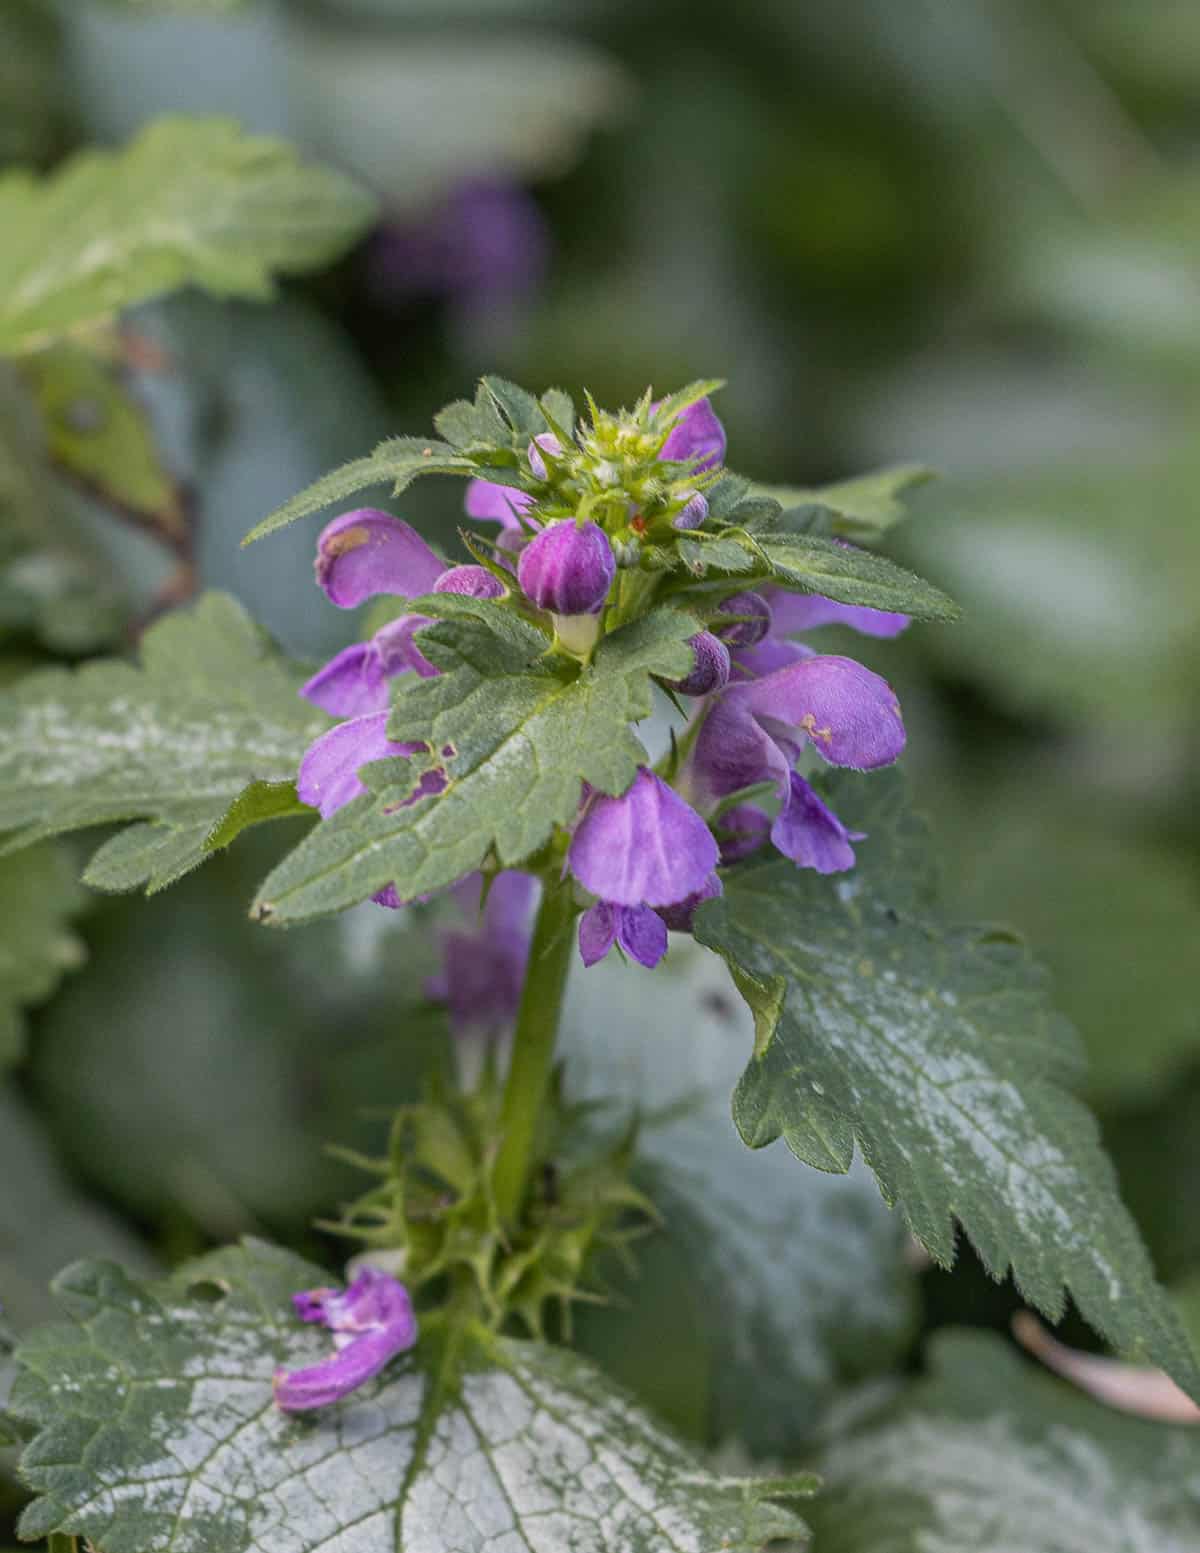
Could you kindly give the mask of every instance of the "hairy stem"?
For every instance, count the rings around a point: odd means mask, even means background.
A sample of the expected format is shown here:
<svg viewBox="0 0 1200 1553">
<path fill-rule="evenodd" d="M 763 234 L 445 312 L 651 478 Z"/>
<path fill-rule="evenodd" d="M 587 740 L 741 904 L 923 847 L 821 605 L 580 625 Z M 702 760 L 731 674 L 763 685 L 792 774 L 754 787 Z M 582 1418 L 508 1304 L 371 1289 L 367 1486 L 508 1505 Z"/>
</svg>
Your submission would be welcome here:
<svg viewBox="0 0 1200 1553">
<path fill-rule="evenodd" d="M 502 1219 L 510 1222 L 518 1216 L 529 1176 L 538 1123 L 553 1067 L 556 1038 L 574 938 L 572 927 L 577 910 L 570 885 L 547 881 L 533 933 L 501 1115 L 501 1141 L 495 1165 L 494 1186 L 498 1211 Z"/>
</svg>

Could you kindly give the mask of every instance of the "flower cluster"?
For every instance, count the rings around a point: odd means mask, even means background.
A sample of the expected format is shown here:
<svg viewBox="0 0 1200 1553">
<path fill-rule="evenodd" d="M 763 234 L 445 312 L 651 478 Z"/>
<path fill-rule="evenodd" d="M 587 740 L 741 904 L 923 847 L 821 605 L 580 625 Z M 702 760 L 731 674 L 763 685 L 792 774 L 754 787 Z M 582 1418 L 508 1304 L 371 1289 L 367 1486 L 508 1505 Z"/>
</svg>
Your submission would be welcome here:
<svg viewBox="0 0 1200 1553">
<path fill-rule="evenodd" d="M 578 938 L 583 963 L 591 966 L 616 945 L 645 967 L 654 967 L 666 953 L 668 929 L 688 930 L 697 904 L 721 891 L 719 869 L 768 844 L 798 865 L 829 873 L 853 867 L 858 835 L 843 824 L 795 766 L 806 749 L 828 764 L 866 771 L 895 761 L 904 746 L 904 731 L 896 698 L 885 681 L 848 657 L 819 654 L 793 634 L 837 622 L 874 636 L 896 635 L 907 618 L 767 586 L 722 597 L 697 620 L 691 672 L 666 687 L 693 704 L 683 760 L 667 774 L 644 764 L 627 792 L 614 796 L 583 787 L 564 865 L 587 897 Z M 709 515 L 707 491 L 721 474 L 727 438 L 707 398 L 686 406 L 663 425 L 648 397 L 633 415 L 594 417 L 566 442 L 551 430 L 534 437 L 525 451 L 520 486 L 473 479 L 465 492 L 467 516 L 500 525 L 493 565 L 447 565 L 407 523 L 374 508 L 348 512 L 327 525 L 318 542 L 316 579 L 334 605 L 350 609 L 380 594 L 405 601 L 446 591 L 497 601 L 543 621 L 557 651 L 586 660 L 606 626 L 622 572 L 639 566 L 643 544 L 674 544 L 684 532 L 702 530 Z M 429 756 L 426 746 L 394 742 L 386 736 L 391 681 L 401 674 L 436 675 L 420 648 L 421 614 L 401 612 L 367 640 L 341 651 L 302 688 L 304 696 L 342 720 L 310 747 L 300 768 L 299 796 L 327 816 L 365 791 L 359 771 L 386 756 Z M 474 929 L 444 936 L 445 973 L 430 986 L 450 1007 L 456 1028 L 499 1028 L 515 1012 L 527 950 L 531 878 L 510 873 L 493 884 Z M 407 801 L 415 804 L 446 789 L 447 777 L 435 763 L 421 775 Z M 479 911 L 480 875 L 455 886 Z M 401 903 L 390 885 L 375 898 L 393 908 Z"/>
</svg>

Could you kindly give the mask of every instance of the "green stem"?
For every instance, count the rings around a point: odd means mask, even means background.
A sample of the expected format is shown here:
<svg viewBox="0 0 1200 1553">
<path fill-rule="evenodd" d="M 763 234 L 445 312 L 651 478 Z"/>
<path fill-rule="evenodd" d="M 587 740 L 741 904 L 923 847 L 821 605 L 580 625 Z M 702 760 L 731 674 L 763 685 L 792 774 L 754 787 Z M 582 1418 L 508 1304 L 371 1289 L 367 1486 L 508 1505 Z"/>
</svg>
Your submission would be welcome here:
<svg viewBox="0 0 1200 1553">
<path fill-rule="evenodd" d="M 555 1043 L 574 939 L 572 928 L 577 909 L 570 884 L 547 881 L 534 928 L 501 1113 L 501 1141 L 495 1164 L 494 1189 L 500 1219 L 511 1222 L 518 1217 L 530 1172 L 538 1123 L 553 1069 Z"/>
</svg>

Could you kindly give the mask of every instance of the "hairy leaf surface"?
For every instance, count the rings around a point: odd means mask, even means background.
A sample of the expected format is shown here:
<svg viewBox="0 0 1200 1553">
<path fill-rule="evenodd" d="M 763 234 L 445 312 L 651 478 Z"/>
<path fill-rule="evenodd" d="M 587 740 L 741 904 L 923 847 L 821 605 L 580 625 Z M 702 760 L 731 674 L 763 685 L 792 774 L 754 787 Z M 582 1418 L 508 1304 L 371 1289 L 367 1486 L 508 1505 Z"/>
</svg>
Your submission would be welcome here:
<svg viewBox="0 0 1200 1553">
<path fill-rule="evenodd" d="M 372 201 L 355 185 L 334 171 L 301 163 L 292 149 L 280 141 L 244 135 L 232 120 L 175 118 L 154 121 L 122 151 L 85 151 L 44 182 L 17 172 L 0 179 L 0 228 L 7 237 L 0 263 L 0 351 L 18 352 L 165 291 L 194 283 L 218 295 L 260 299 L 271 295 L 273 272 L 294 273 L 328 262 L 361 232 L 372 217 Z"/>
<path fill-rule="evenodd" d="M 393 882 L 403 900 L 429 893 L 479 867 L 492 847 L 506 868 L 528 857 L 577 812 L 583 781 L 606 793 L 624 792 L 647 757 L 628 725 L 651 712 L 651 673 L 679 677 L 693 660 L 685 641 L 696 629 L 696 619 L 676 610 L 660 609 L 604 638 L 591 665 L 575 675 L 562 658 L 547 658 L 547 638 L 506 610 L 447 594 L 413 602 L 414 612 L 456 615 L 419 632 L 421 650 L 442 672 L 435 678 L 404 677 L 396 696 L 388 734 L 397 741 L 428 742 L 449 780 L 444 792 L 409 803 L 415 780 L 400 761 L 383 762 L 380 781 L 366 767 L 369 791 L 317 826 L 265 881 L 254 909 L 261 919 L 279 923 L 298 922 L 347 908 Z"/>
<path fill-rule="evenodd" d="M 1080 1080 L 1081 1054 L 1075 1032 L 1049 1004 L 1047 977 L 1009 933 L 944 924 L 933 912 L 928 867 L 912 860 L 924 838 L 905 813 L 898 774 L 831 782 L 834 806 L 848 824 L 869 833 L 854 873 L 834 880 L 796 869 L 784 860 L 753 862 L 729 876 L 724 896 L 701 909 L 696 936 L 726 956 L 759 1021 L 756 1051 L 734 1094 L 734 1117 L 745 1141 L 756 1148 L 782 1135 L 798 1158 L 825 1170 L 846 1171 L 858 1144 L 888 1203 L 899 1205 L 917 1237 L 943 1266 L 954 1258 L 954 1221 L 960 1222 L 995 1277 L 1011 1270 L 1023 1294 L 1054 1321 L 1061 1316 L 1068 1288 L 1084 1316 L 1120 1350 L 1165 1369 L 1192 1395 L 1200 1394 L 1200 1371 L 1118 1191 L 1093 1118 L 1070 1090 Z"/>
<path fill-rule="evenodd" d="M 148 878 L 152 885 L 164 884 L 204 858 L 211 833 L 248 783 L 291 781 L 306 747 L 329 723 L 296 693 L 302 676 L 282 659 L 232 598 L 215 593 L 161 621 L 143 637 L 140 667 L 114 660 L 91 663 L 76 671 L 54 670 L 32 674 L 0 697 L 0 831 L 10 831 L 9 848 L 64 831 L 123 820 L 146 822 L 103 846 L 88 871 L 89 881 L 102 888 L 127 889 Z"/>
<path fill-rule="evenodd" d="M 352 1546 L 360 1553 L 393 1553 L 397 1547 L 434 1553 L 549 1553 L 568 1546 L 604 1553 L 751 1553 L 771 1538 L 799 1535 L 803 1524 L 765 1496 L 809 1486 L 714 1477 L 589 1365 L 564 1351 L 428 1322 L 416 1349 L 346 1401 L 311 1417 L 288 1418 L 273 1405 L 273 1369 L 309 1364 L 329 1351 L 328 1335 L 295 1320 L 290 1293 L 327 1281 L 321 1270 L 260 1242 L 202 1259 L 155 1288 L 135 1283 L 110 1264 L 77 1264 L 55 1286 L 70 1321 L 37 1330 L 20 1347 L 11 1411 L 41 1430 L 23 1455 L 22 1472 L 39 1497 L 23 1516 L 22 1533 L 30 1538 L 58 1531 L 84 1536 L 110 1553 L 205 1549 L 212 1553 Z"/>
<path fill-rule="evenodd" d="M 955 1332 L 934 1338 L 931 1374 L 867 1426 L 826 1448 L 817 1462 L 825 1487 L 812 1513 L 820 1553 L 962 1553 L 963 1549 L 1013 1550 L 1028 1553 L 1186 1553 L 1200 1546 L 1200 1432 L 1139 1420 L 1103 1407 L 1033 1368 L 994 1334 Z"/>
</svg>

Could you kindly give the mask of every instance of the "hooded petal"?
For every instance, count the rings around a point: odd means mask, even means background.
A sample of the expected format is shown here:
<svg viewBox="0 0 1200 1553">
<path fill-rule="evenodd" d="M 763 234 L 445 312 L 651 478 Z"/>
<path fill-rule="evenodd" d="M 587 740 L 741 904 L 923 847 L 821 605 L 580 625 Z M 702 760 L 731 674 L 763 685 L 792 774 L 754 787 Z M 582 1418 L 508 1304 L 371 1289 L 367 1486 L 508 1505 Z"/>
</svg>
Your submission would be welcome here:
<svg viewBox="0 0 1200 1553">
<path fill-rule="evenodd" d="M 726 692 L 726 698 L 742 697 L 757 719 L 803 731 L 826 762 L 861 770 L 872 769 L 895 762 L 904 747 L 905 737 L 898 701 L 887 682 L 861 665 L 845 657 L 817 655 Z"/>
<path fill-rule="evenodd" d="M 388 709 L 389 691 L 378 652 L 371 641 L 353 644 L 339 652 L 301 688 L 300 694 L 317 706 L 337 717 L 350 718 Z"/>
<path fill-rule="evenodd" d="M 618 797 L 593 796 L 576 828 L 568 855 L 569 868 L 588 890 L 603 900 L 620 905 L 668 905 L 684 899 L 700 889 L 717 864 L 717 846 L 703 819 L 656 774 L 642 767 L 627 793 Z"/>
<path fill-rule="evenodd" d="M 787 802 L 771 828 L 771 840 L 779 851 L 800 866 L 812 868 L 822 874 L 846 871 L 855 865 L 855 854 L 850 842 L 865 839 L 865 833 L 849 831 L 802 777 L 793 772 L 790 779 L 790 790 Z"/>
<path fill-rule="evenodd" d="M 315 566 L 316 580 L 334 604 L 342 608 L 354 608 L 369 598 L 381 594 L 416 598 L 429 592 L 447 565 L 408 524 L 380 510 L 367 508 L 344 513 L 327 525 L 319 537 Z"/>
<path fill-rule="evenodd" d="M 484 479 L 476 478 L 468 482 L 465 494 L 465 509 L 468 516 L 478 520 L 499 522 L 503 528 L 520 531 L 520 517 L 528 513 L 536 499 L 528 492 Z"/>
<path fill-rule="evenodd" d="M 393 742 L 385 735 L 389 713 L 385 710 L 353 718 L 337 725 L 321 736 L 309 748 L 301 761 L 296 790 L 302 802 L 317 807 L 324 819 L 367 790 L 357 775 L 360 768 L 371 762 L 390 756 L 413 755 L 425 748 L 421 744 Z"/>
<path fill-rule="evenodd" d="M 844 604 L 820 595 L 794 593 L 776 589 L 770 592 L 769 597 L 773 613 L 773 628 L 776 633 L 784 635 L 796 634 L 830 624 L 844 625 L 864 635 L 879 638 L 894 638 L 911 625 L 911 617 L 904 614 Z"/>
<path fill-rule="evenodd" d="M 709 399 L 705 398 L 688 408 L 678 417 L 659 454 L 660 459 L 675 461 L 700 460 L 695 467 L 699 470 L 707 470 L 723 462 L 726 448 L 726 435 L 722 424 L 713 410 Z"/>
</svg>

